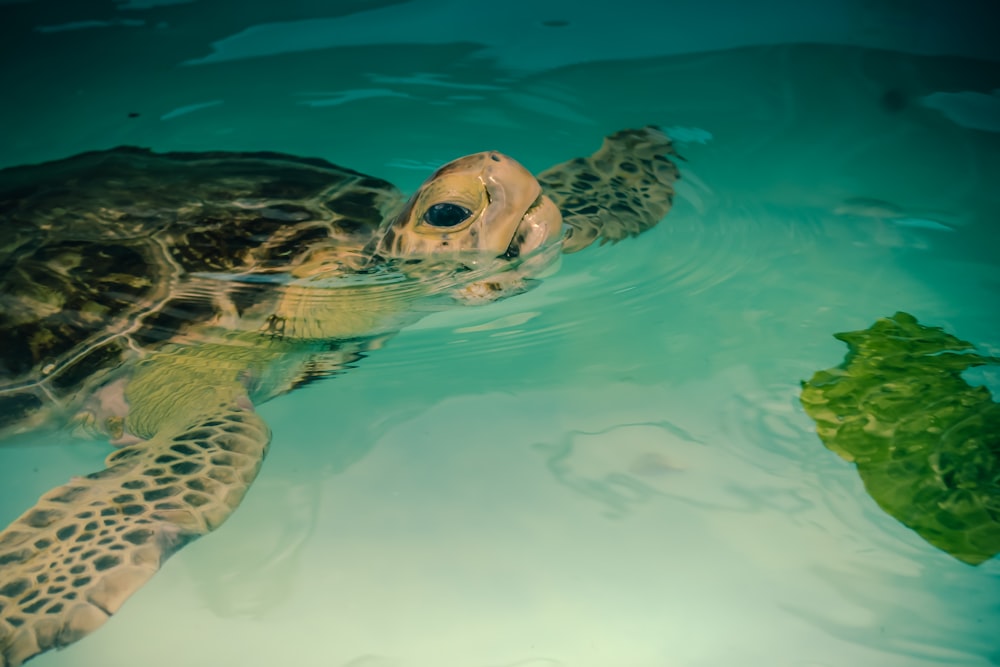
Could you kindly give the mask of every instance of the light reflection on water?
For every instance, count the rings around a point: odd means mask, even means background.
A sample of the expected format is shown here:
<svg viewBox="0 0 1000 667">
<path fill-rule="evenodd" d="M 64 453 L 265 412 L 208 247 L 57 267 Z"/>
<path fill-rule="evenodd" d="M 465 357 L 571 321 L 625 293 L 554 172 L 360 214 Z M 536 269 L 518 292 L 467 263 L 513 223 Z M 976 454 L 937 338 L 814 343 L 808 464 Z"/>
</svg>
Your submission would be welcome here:
<svg viewBox="0 0 1000 667">
<path fill-rule="evenodd" d="M 800 380 L 841 361 L 845 348 L 831 337 L 902 309 L 995 351 L 1000 275 L 994 253 L 998 200 L 997 136 L 958 126 L 916 102 L 948 80 L 946 63 L 844 49 L 777 47 L 571 68 L 475 89 L 476 99 L 453 100 L 450 88 L 422 85 L 418 101 L 407 100 L 401 77 L 438 62 L 428 50 L 400 51 L 380 65 L 378 82 L 393 95 L 342 97 L 362 74 L 342 67 L 340 87 L 328 85 L 330 52 L 285 56 L 319 74 L 305 74 L 235 116 L 247 91 L 228 83 L 217 94 L 228 102 L 170 117 L 170 124 L 105 128 L 90 118 L 92 138 L 24 148 L 24 159 L 125 141 L 167 148 L 268 148 L 315 154 L 413 187 L 425 174 L 412 165 L 482 148 L 486 139 L 536 169 L 594 149 L 602 132 L 649 121 L 706 129 L 711 141 L 681 143 L 686 178 L 667 222 L 643 238 L 565 258 L 562 271 L 536 290 L 501 303 L 433 314 L 373 353 L 351 373 L 277 399 L 260 409 L 276 432 L 272 454 L 244 505 L 222 531 L 184 550 L 101 631 L 69 650 L 37 659 L 37 665 L 144 664 L 458 665 L 689 666 L 743 665 L 978 666 L 1000 663 L 994 643 L 1000 576 L 997 561 L 973 569 L 937 552 L 877 508 L 850 467 L 823 447 L 796 399 Z M 3 518 L 11 518 L 52 484 L 99 465 L 102 447 L 64 444 L 2 452 Z M 266 61 L 233 63 L 182 75 L 248 82 Z M 327 91 L 337 104 L 307 105 L 292 90 Z M 889 89 L 902 91 L 903 109 L 888 111 L 878 100 Z M 483 84 L 505 73 L 450 71 Z M 106 118 L 106 102 L 87 102 L 92 119 Z"/>
</svg>

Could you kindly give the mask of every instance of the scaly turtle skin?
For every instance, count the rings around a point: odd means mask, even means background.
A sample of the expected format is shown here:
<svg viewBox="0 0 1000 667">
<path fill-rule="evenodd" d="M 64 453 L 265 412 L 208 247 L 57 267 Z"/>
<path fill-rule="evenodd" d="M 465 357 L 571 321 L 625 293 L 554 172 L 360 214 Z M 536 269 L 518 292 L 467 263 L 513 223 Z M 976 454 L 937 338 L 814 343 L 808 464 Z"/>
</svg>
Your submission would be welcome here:
<svg viewBox="0 0 1000 667">
<path fill-rule="evenodd" d="M 181 546 L 219 526 L 238 505 L 260 468 L 271 434 L 253 406 L 310 381 L 342 371 L 398 330 L 446 304 L 490 301 L 521 292 L 551 268 L 560 253 L 638 234 L 654 226 L 670 209 L 677 172 L 668 139 L 654 128 L 616 132 L 595 155 L 556 166 L 535 177 L 513 160 L 494 151 L 467 156 L 438 169 L 407 202 L 390 183 L 317 160 L 272 153 L 156 153 L 132 147 L 89 153 L 55 162 L 0 171 L 0 437 L 50 425 L 69 424 L 119 445 L 100 470 L 51 490 L 0 534 L 0 667 L 13 667 L 48 649 L 68 645 L 99 627 Z"/>
</svg>

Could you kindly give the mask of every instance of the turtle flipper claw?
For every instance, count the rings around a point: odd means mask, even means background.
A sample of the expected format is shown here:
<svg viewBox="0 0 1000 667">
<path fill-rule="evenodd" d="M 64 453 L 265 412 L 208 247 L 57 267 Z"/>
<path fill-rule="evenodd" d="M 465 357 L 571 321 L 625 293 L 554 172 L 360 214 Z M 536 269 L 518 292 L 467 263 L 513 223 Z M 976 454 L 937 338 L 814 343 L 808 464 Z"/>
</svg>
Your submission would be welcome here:
<svg viewBox="0 0 1000 667">
<path fill-rule="evenodd" d="M 667 213 L 672 205 L 674 194 L 673 184 L 680 177 L 678 169 L 668 156 L 676 155 L 669 138 L 661 129 L 652 126 L 639 129 L 622 130 L 606 137 L 601 148 L 589 158 L 577 158 L 544 171 L 537 177 L 544 191 L 560 209 L 568 229 L 562 250 L 567 253 L 577 252 L 598 240 L 602 243 L 613 242 L 640 234 L 656 225 Z"/>
<path fill-rule="evenodd" d="M 252 411 L 236 406 L 211 412 L 175 431 L 165 430 L 149 440 L 115 451 L 106 461 L 107 468 L 51 490 L 0 535 L 0 667 L 16 667 L 37 654 L 72 643 L 98 628 L 182 546 L 219 526 L 237 506 L 258 471 L 270 437 L 264 421 Z"/>
</svg>

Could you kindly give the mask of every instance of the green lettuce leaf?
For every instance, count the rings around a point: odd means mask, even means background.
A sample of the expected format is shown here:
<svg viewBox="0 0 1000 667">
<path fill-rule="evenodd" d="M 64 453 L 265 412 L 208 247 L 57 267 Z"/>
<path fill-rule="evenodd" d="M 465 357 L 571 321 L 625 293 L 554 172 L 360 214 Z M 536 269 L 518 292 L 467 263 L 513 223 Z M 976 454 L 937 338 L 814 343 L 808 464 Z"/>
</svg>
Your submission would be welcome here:
<svg viewBox="0 0 1000 667">
<path fill-rule="evenodd" d="M 937 328 L 920 325 L 914 316 L 900 312 L 889 318 L 882 318 L 866 330 L 835 334 L 850 347 L 842 365 L 818 372 L 802 386 L 801 401 L 826 447 L 855 464 L 868 492 L 882 509 L 918 534 L 927 542 L 968 564 L 977 565 L 1000 553 L 1000 409 L 987 388 L 970 386 L 960 374 L 968 368 L 1000 362 L 1000 358 L 978 355 L 972 345 Z"/>
</svg>

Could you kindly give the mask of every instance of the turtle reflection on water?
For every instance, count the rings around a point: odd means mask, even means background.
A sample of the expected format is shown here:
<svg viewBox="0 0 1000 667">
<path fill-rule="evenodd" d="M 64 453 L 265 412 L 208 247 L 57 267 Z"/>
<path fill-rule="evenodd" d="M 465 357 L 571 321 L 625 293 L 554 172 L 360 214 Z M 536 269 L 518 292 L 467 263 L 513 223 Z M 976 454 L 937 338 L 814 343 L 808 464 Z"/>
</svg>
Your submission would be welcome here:
<svg viewBox="0 0 1000 667">
<path fill-rule="evenodd" d="M 0 171 L 0 438 L 49 425 L 69 424 L 120 446 L 106 459 L 106 468 L 54 488 L 0 534 L 0 667 L 19 665 L 41 652 L 70 644 L 99 627 L 181 546 L 221 525 L 239 503 L 258 472 L 271 436 L 254 406 L 305 383 L 345 370 L 388 336 L 444 304 L 487 302 L 524 291 L 553 267 L 560 253 L 636 235 L 659 223 L 670 208 L 677 173 L 669 140 L 654 127 L 611 134 L 596 154 L 557 165 L 535 177 L 511 158 L 492 151 L 470 155 L 439 168 L 407 202 L 390 183 L 320 161 L 273 153 L 155 153 L 135 147 L 93 152 L 55 162 Z"/>
</svg>

